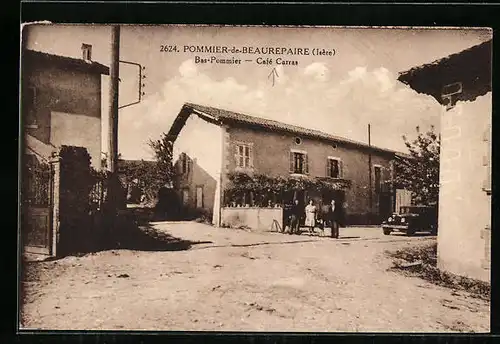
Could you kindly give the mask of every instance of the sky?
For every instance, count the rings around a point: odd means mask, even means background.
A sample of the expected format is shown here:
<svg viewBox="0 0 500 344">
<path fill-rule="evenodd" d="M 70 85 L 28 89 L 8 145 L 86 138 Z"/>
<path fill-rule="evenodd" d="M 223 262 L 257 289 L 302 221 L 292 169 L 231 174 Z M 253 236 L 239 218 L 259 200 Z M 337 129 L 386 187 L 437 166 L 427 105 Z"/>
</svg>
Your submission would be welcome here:
<svg viewBox="0 0 500 344">
<path fill-rule="evenodd" d="M 300 27 L 157 26 L 137 25 L 122 25 L 120 37 L 120 59 L 141 64 L 145 69 L 144 89 L 145 95 L 139 104 L 120 109 L 118 147 L 124 159 L 152 159 L 152 152 L 147 143 L 151 139 L 158 139 L 170 126 L 185 102 L 197 103 L 319 130 L 361 142 L 368 142 L 367 126 L 371 124 L 371 143 L 379 147 L 405 151 L 402 135 L 415 136 L 415 126 L 426 129 L 433 125 L 439 131 L 439 120 L 442 109 L 432 97 L 416 93 L 407 86 L 397 81 L 398 73 L 461 51 L 491 38 L 491 31 L 482 29 L 366 28 Z M 92 59 L 109 67 L 111 59 L 111 27 L 103 25 L 68 25 L 51 24 L 30 26 L 23 33 L 27 48 L 59 55 L 81 58 L 81 43 L 92 44 Z M 218 54 L 184 52 L 184 46 L 269 47 L 315 49 L 335 52 L 334 56 L 297 56 L 230 53 Z M 138 71 L 135 67 L 120 63 L 120 106 L 136 101 L 138 93 Z M 103 131 L 102 150 L 107 152 L 108 85 L 109 77 L 103 77 Z M 195 63 L 195 56 L 202 58 L 242 58 L 241 64 L 227 64 Z M 277 65 L 275 60 L 279 58 L 296 61 L 296 65 Z M 272 65 L 255 63 L 258 57 L 271 58 Z M 177 46 L 178 52 L 161 51 L 161 45 Z M 274 67 L 276 71 L 274 83 L 270 74 Z"/>
</svg>

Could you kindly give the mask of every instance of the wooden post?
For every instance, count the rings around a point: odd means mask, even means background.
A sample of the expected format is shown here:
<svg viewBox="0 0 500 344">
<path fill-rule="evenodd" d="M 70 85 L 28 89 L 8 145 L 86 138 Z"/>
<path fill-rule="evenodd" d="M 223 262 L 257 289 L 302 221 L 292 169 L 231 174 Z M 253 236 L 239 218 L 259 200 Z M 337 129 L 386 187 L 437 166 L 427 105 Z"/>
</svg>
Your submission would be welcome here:
<svg viewBox="0 0 500 344">
<path fill-rule="evenodd" d="M 119 98 L 119 75 L 120 27 L 117 25 L 112 27 L 111 38 L 111 56 L 110 73 L 109 96 L 109 115 L 108 119 L 109 123 L 108 129 L 109 151 L 108 155 L 109 159 L 109 167 L 111 174 L 111 179 L 108 187 L 109 199 L 109 210 L 113 213 L 109 214 L 111 220 L 116 215 L 119 205 L 120 199 L 119 194 L 120 190 L 117 173 L 118 153 L 118 112 L 119 108 L 118 104 Z"/>
<path fill-rule="evenodd" d="M 118 152 L 118 122 L 119 78 L 120 32 L 120 26 L 112 26 L 111 45 L 111 58 L 110 73 L 109 96 L 109 119 L 108 117 L 109 125 L 108 129 L 109 151 L 108 155 L 109 163 L 109 170 L 113 173 L 117 170 Z"/>
<path fill-rule="evenodd" d="M 52 225 L 50 256 L 55 257 L 59 254 L 58 253 L 60 234 L 60 170 L 61 172 L 60 165 L 61 160 L 59 155 L 55 155 L 49 160 L 51 175 L 51 198 L 52 212 L 51 217 Z"/>
</svg>

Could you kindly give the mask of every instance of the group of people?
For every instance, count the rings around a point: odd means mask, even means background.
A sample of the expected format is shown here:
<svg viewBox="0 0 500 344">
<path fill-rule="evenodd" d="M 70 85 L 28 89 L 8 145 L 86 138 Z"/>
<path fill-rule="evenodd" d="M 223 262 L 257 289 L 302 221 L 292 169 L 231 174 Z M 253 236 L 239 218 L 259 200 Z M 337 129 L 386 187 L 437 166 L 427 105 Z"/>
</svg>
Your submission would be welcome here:
<svg viewBox="0 0 500 344">
<path fill-rule="evenodd" d="M 308 204 L 304 209 L 296 198 L 289 208 L 288 217 L 287 215 L 289 230 L 289 234 L 300 234 L 300 227 L 301 219 L 305 217 L 304 224 L 308 228 L 310 233 L 314 233 L 314 229 L 318 226 L 323 232 L 325 227 L 331 227 L 331 238 L 339 238 L 339 228 L 343 221 L 343 213 L 342 206 L 336 203 L 334 199 L 330 200 L 330 204 L 322 206 L 318 208 L 314 203 L 313 200 L 309 200 Z"/>
</svg>

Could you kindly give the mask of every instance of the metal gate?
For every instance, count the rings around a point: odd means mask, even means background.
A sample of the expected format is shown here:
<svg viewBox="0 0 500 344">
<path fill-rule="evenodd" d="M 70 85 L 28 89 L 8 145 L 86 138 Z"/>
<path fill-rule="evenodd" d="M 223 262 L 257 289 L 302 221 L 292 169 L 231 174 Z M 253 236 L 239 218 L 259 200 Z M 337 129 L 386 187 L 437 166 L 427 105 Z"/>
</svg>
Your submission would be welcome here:
<svg viewBox="0 0 500 344">
<path fill-rule="evenodd" d="M 54 172 L 50 164 L 37 162 L 36 159 L 29 159 L 25 165 L 24 172 L 22 176 L 23 193 L 22 196 L 22 215 L 21 224 L 22 244 L 25 252 L 40 254 L 50 255 L 52 246 L 52 214 L 54 178 L 53 179 Z"/>
</svg>

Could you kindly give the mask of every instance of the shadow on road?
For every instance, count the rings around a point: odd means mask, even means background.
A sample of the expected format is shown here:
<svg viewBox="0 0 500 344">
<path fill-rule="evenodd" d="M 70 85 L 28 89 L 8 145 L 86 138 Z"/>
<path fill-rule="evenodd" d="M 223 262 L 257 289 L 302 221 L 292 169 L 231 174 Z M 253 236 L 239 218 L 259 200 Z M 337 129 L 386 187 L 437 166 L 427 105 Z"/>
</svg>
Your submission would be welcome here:
<svg viewBox="0 0 500 344">
<path fill-rule="evenodd" d="M 132 225 L 128 228 L 121 228 L 113 234 L 112 246 L 107 249 L 125 249 L 141 251 L 178 251 L 190 249 L 193 245 L 200 244 L 209 244 L 213 242 L 209 241 L 193 241 L 175 237 L 167 233 L 159 232 L 149 225 Z"/>
<path fill-rule="evenodd" d="M 317 242 L 317 240 L 299 240 L 295 241 L 273 242 L 264 242 L 248 244 L 237 244 L 219 245 L 215 245 L 205 246 L 197 248 L 196 249 L 220 248 L 231 247 L 252 247 L 256 246 L 273 245 L 295 244 L 302 243 L 313 242 Z"/>
<path fill-rule="evenodd" d="M 152 219 L 151 209 L 145 208 L 131 208 L 122 214 L 105 242 L 107 243 L 107 247 L 104 247 L 100 250 L 113 249 L 125 249 L 141 251 L 178 251 L 190 249 L 193 245 L 200 244 L 208 244 L 212 241 L 193 241 L 175 237 L 167 233 L 158 231 L 149 223 Z"/>
<path fill-rule="evenodd" d="M 404 237 L 436 237 L 437 235 L 429 233 L 430 232 L 419 232 L 412 234 L 414 235 L 409 236 L 405 233 L 399 232 L 394 232 L 389 235 Z"/>
</svg>

